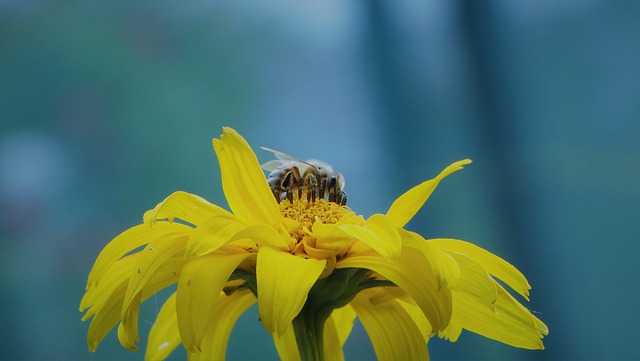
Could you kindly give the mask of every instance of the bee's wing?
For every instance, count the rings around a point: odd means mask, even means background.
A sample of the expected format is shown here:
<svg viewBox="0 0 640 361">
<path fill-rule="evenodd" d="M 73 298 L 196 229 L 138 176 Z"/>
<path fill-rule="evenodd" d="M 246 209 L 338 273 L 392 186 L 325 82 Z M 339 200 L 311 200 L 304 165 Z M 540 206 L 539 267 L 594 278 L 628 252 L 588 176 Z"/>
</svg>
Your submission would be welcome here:
<svg viewBox="0 0 640 361">
<path fill-rule="evenodd" d="M 281 160 L 272 160 L 261 164 L 261 168 L 265 170 L 266 171 L 271 172 L 280 167 L 280 166 L 285 163 Z"/>
<path fill-rule="evenodd" d="M 315 166 L 301 159 L 285 153 L 269 148 L 265 147 L 261 147 L 261 149 L 268 151 L 273 153 L 280 162 L 278 166 L 283 164 L 284 162 L 289 161 L 300 162 L 307 165 L 315 168 Z M 264 166 L 273 162 L 278 162 L 276 161 L 271 161 L 262 165 L 263 169 L 268 170 Z"/>
</svg>

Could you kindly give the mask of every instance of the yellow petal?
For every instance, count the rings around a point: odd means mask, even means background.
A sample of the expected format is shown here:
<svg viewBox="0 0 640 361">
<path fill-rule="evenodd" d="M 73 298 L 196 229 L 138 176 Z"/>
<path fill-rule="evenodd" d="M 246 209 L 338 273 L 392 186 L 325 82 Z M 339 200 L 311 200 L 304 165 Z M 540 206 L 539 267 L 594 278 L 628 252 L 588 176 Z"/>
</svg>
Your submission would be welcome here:
<svg viewBox="0 0 640 361">
<path fill-rule="evenodd" d="M 122 305 L 121 322 L 118 332 L 119 339 L 124 346 L 130 349 L 137 349 L 134 343 L 139 342 L 138 329 L 138 315 L 140 308 L 140 303 L 168 286 L 175 283 L 178 279 L 185 262 L 181 252 L 157 266 L 152 266 L 153 270 L 150 278 L 138 292 L 133 293 L 133 296 L 126 296 L 121 301 Z M 127 292 L 136 285 L 132 286 L 130 282 Z M 132 275 L 131 280 L 137 277 Z M 140 269 L 136 266 L 134 270 Z M 138 274 L 135 270 L 133 274 Z"/>
<path fill-rule="evenodd" d="M 130 279 L 127 291 L 124 298 L 123 309 L 123 318 L 134 296 L 138 295 L 150 280 L 158 274 L 158 269 L 171 261 L 180 261 L 185 262 L 184 257 L 185 248 L 188 235 L 175 235 L 171 237 L 166 237 L 155 240 L 147 245 L 139 254 L 138 259 L 134 268 L 134 272 Z M 175 281 L 177 282 L 177 273 Z"/>
<path fill-rule="evenodd" d="M 138 254 L 132 254 L 117 261 L 107 269 L 104 276 L 99 284 L 92 284 L 87 290 L 81 301 L 80 308 L 80 312 L 84 312 L 87 308 L 91 307 L 94 312 L 89 315 L 85 315 L 85 319 L 89 317 L 95 313 L 95 309 L 98 305 L 103 304 L 109 296 L 115 289 L 124 285 L 125 291 L 134 266 L 137 261 Z"/>
<path fill-rule="evenodd" d="M 325 323 L 323 334 L 324 350 L 324 355 L 325 359 L 329 360 L 344 361 L 344 355 L 341 341 L 337 332 L 335 323 L 333 318 L 329 317 Z"/>
<path fill-rule="evenodd" d="M 150 225 L 154 225 L 157 220 L 162 219 L 166 219 L 171 223 L 177 218 L 197 226 L 204 221 L 213 216 L 227 215 L 231 214 L 222 208 L 207 201 L 199 196 L 182 191 L 177 191 L 168 196 L 165 200 L 160 203 L 153 209 L 146 212 L 143 217 L 144 223 Z"/>
<path fill-rule="evenodd" d="M 260 317 L 263 324 L 270 333 L 276 333 L 280 337 L 291 324 L 292 320 L 301 310 L 307 298 L 309 291 L 322 272 L 326 264 L 325 260 L 306 259 L 269 247 L 261 247 L 258 253 L 257 262 L 257 272 L 258 302 Z"/>
<path fill-rule="evenodd" d="M 107 271 L 99 285 L 92 285 L 86 293 L 81 302 L 80 312 L 88 309 L 81 320 L 85 321 L 92 317 L 87 336 L 88 347 L 91 352 L 95 352 L 99 344 L 102 340 L 117 323 L 120 319 L 122 300 L 124 296 L 132 270 L 137 259 L 137 255 L 130 255 L 114 263 Z"/>
<path fill-rule="evenodd" d="M 400 235 L 396 227 L 388 220 L 385 215 L 377 214 L 370 217 L 363 225 L 347 224 L 338 227 L 351 236 L 366 244 L 385 258 L 396 257 L 400 254 L 402 244 Z"/>
<path fill-rule="evenodd" d="M 411 318 L 397 301 L 391 301 L 376 305 L 369 303 L 370 292 L 362 291 L 350 303 L 368 334 L 374 348 L 378 360 L 428 360 L 429 358 L 427 346 L 419 330 Z"/>
<path fill-rule="evenodd" d="M 213 252 L 226 244 L 234 234 L 247 226 L 234 216 L 230 214 L 212 217 L 201 223 L 195 228 L 188 242 L 186 252 L 186 257 L 202 256 Z"/>
<path fill-rule="evenodd" d="M 439 248 L 434 246 L 428 242 L 420 235 L 414 232 L 403 230 L 401 230 L 402 240 L 403 244 L 420 250 L 429 261 L 435 274 L 438 276 L 440 287 L 448 286 L 452 287 L 458 282 L 460 271 L 459 266 L 451 256 Z"/>
<path fill-rule="evenodd" d="M 281 360 L 288 361 L 300 361 L 300 355 L 295 334 L 293 327 L 288 327 L 282 335 L 278 336 L 278 334 L 274 332 L 272 335 L 276 349 Z M 331 360 L 330 357 L 326 359 Z"/>
<path fill-rule="evenodd" d="M 208 255 L 189 260 L 182 271 L 178 283 L 176 304 L 179 330 L 183 345 L 190 353 L 201 349 L 201 344 L 210 321 L 213 306 L 230 275 L 242 261 L 248 257 L 251 253 L 244 253 L 232 255 L 213 253 Z"/>
<path fill-rule="evenodd" d="M 356 316 L 355 311 L 348 305 L 341 308 L 334 310 L 330 317 L 333 322 L 337 332 L 339 342 L 339 346 L 342 347 L 348 338 L 352 330 Z"/>
<path fill-rule="evenodd" d="M 452 239 L 429 239 L 429 243 L 439 248 L 463 254 L 475 260 L 479 263 L 486 269 L 488 273 L 505 282 L 510 287 L 528 300 L 529 291 L 531 288 L 524 275 L 508 262 L 480 247 L 468 242 Z"/>
<path fill-rule="evenodd" d="M 453 318 L 452 319 L 452 320 L 446 329 L 443 330 L 439 332 L 439 337 L 450 341 L 451 342 L 456 342 L 462 332 L 462 328 L 459 323 L 455 322 Z"/>
<path fill-rule="evenodd" d="M 433 330 L 430 323 L 419 306 L 415 302 L 412 298 L 407 295 L 404 291 L 397 287 L 379 287 L 380 292 L 369 298 L 369 302 L 374 305 L 379 304 L 393 300 L 397 301 L 399 305 L 403 307 L 405 311 L 412 319 L 420 331 L 423 337 L 425 343 L 427 343 L 434 334 Z M 451 321 L 448 326 L 446 329 L 450 329 Z"/>
<path fill-rule="evenodd" d="M 242 229 L 233 236 L 231 240 L 233 241 L 245 238 L 251 239 L 260 246 L 268 246 L 285 250 L 289 250 L 289 245 L 293 240 L 288 237 L 286 238 L 274 228 L 274 227 L 262 224 L 257 224 Z"/>
<path fill-rule="evenodd" d="M 173 293 L 165 302 L 159 312 L 149 334 L 147 346 L 145 354 L 145 360 L 149 361 L 154 360 L 163 360 L 168 357 L 171 353 L 181 342 L 178 330 L 176 311 L 176 293 Z"/>
<path fill-rule="evenodd" d="M 192 228 L 181 224 L 163 222 L 159 222 L 153 227 L 149 228 L 148 224 L 135 226 L 123 232 L 106 245 L 97 258 L 88 278 L 87 289 L 93 284 L 99 282 L 111 265 L 128 253 L 143 245 L 158 239 L 187 234 L 192 231 Z"/>
<path fill-rule="evenodd" d="M 129 349 L 138 349 L 134 344 L 140 341 L 138 334 L 138 314 L 143 290 L 150 285 L 153 289 L 153 292 L 157 292 L 168 285 L 160 285 L 158 278 L 169 274 L 170 284 L 178 281 L 178 275 L 185 263 L 184 254 L 188 234 L 175 234 L 153 240 L 139 253 L 122 303 L 121 322 L 118 332 L 119 339 L 124 346 Z"/>
<path fill-rule="evenodd" d="M 122 346 L 131 351 L 135 351 L 139 348 L 135 344 L 141 342 L 138 333 L 138 319 L 141 300 L 141 295 L 137 294 L 131 302 L 128 308 L 128 312 L 123 315 L 122 320 L 118 328 L 118 338 Z"/>
<path fill-rule="evenodd" d="M 106 298 L 104 303 L 95 312 L 94 316 L 91 321 L 87 335 L 87 341 L 90 352 L 95 352 L 99 344 L 104 338 L 118 322 L 120 320 L 121 306 L 121 302 L 119 302 L 122 298 L 126 289 L 126 283 L 122 283 L 122 285 Z M 83 317 L 83 321 L 84 321 L 89 313 Z M 94 311 L 93 307 L 90 311 Z"/>
<path fill-rule="evenodd" d="M 386 260 L 374 255 L 360 255 L 350 256 L 338 262 L 335 268 L 361 268 L 373 270 L 398 286 L 411 296 L 420 307 L 436 332 L 446 327 L 451 317 L 451 294 L 449 289 L 445 287 L 439 287 L 438 277 L 433 272 L 430 262 L 419 250 L 409 247 L 404 247 L 400 256 Z"/>
<path fill-rule="evenodd" d="M 420 209 L 427 200 L 438 185 L 440 181 L 452 173 L 462 169 L 464 165 L 470 164 L 472 160 L 466 159 L 454 163 L 447 167 L 437 176 L 433 179 L 424 182 L 412 188 L 396 199 L 387 212 L 387 216 L 392 223 L 398 227 L 404 227 L 409 221 Z"/>
<path fill-rule="evenodd" d="M 226 355 L 226 349 L 231 332 L 238 318 L 252 305 L 256 302 L 254 295 L 248 290 L 234 292 L 234 293 L 228 296 L 221 292 L 213 305 L 210 318 L 208 320 L 209 324 L 201 344 L 202 352 L 201 359 L 206 360 L 224 360 Z"/>
<path fill-rule="evenodd" d="M 355 238 L 339 228 L 339 225 L 335 224 L 323 224 L 317 220 L 313 226 L 312 234 L 316 241 L 315 248 L 332 251 L 334 254 L 342 256 L 347 252 L 356 241 Z"/>
<path fill-rule="evenodd" d="M 452 253 L 451 255 L 459 265 L 460 269 L 460 276 L 456 285 L 452 288 L 459 292 L 467 294 L 476 300 L 477 303 L 484 305 L 490 310 L 494 310 L 497 297 L 497 291 L 495 282 L 481 265 L 471 258 L 461 254 Z"/>
<path fill-rule="evenodd" d="M 249 145 L 234 129 L 224 127 L 220 139 L 213 139 L 213 146 L 219 160 L 224 194 L 233 213 L 242 220 L 250 224 L 262 223 L 272 225 L 281 217 L 278 205 L 269 187 L 264 174 L 254 153 Z"/>
<path fill-rule="evenodd" d="M 503 287 L 496 283 L 498 291 L 494 312 L 469 295 L 454 290 L 454 311 L 452 322 L 473 332 L 515 347 L 530 349 L 543 349 L 542 337 L 548 334 L 547 327 L 509 294 Z"/>
</svg>

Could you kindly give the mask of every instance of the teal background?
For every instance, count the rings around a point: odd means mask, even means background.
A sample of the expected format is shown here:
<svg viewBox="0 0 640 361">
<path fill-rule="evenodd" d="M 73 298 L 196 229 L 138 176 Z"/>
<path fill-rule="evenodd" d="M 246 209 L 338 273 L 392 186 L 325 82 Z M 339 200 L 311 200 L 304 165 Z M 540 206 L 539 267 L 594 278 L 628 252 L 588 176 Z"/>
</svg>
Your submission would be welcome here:
<svg viewBox="0 0 640 361">
<path fill-rule="evenodd" d="M 620 1 L 524 1 L 324 2 L 266 1 L 176 2 L 30 1 L 0 0 L 0 326 L 0 360 L 142 360 L 144 351 L 128 352 L 120 346 L 114 329 L 94 354 L 86 349 L 87 323 L 81 323 L 78 307 L 90 268 L 101 248 L 118 233 L 140 222 L 143 214 L 176 189 L 193 192 L 226 207 L 211 141 L 225 125 L 234 127 L 247 139 L 263 162 L 272 157 L 257 147 L 266 146 L 302 157 L 326 160 L 346 176 L 350 207 L 365 216 L 384 211 L 398 195 L 459 159 L 472 158 L 474 163 L 444 181 L 424 208 L 407 227 L 429 238 L 450 237 L 469 240 L 507 259 L 525 273 L 533 287 L 529 306 L 550 328 L 545 351 L 520 350 L 465 332 L 455 344 L 434 337 L 429 344 L 432 360 L 588 360 L 637 358 L 637 326 L 640 322 L 638 277 L 640 180 L 640 3 Z M 278 358 L 254 307 L 236 325 L 229 344 L 228 359 L 246 360 Z M 373 360 L 373 351 L 363 328 L 357 324 L 345 348 L 348 360 Z M 166 295 L 166 291 L 145 303 L 140 319 L 142 343 Z M 177 350 L 170 359 L 183 360 L 185 351 Z"/>
</svg>

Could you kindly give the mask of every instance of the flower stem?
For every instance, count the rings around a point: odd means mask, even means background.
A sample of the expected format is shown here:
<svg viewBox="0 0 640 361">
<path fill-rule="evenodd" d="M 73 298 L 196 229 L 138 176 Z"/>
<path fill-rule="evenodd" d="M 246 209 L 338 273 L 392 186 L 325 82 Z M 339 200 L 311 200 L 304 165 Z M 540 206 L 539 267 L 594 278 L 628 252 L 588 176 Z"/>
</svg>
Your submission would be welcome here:
<svg viewBox="0 0 640 361">
<path fill-rule="evenodd" d="M 304 361 L 324 361 L 324 344 L 323 339 L 324 329 L 324 325 L 331 312 L 324 312 L 307 307 L 307 304 L 303 309 L 293 320 L 293 325 L 301 360 Z"/>
</svg>

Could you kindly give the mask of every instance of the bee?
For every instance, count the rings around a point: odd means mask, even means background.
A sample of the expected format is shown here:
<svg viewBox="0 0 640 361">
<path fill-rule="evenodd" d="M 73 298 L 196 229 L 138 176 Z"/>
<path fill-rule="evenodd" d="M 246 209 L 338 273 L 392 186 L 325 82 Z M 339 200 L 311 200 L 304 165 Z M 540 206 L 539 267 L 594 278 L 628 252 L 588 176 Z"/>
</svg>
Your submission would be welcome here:
<svg viewBox="0 0 640 361">
<path fill-rule="evenodd" d="M 277 159 L 265 163 L 260 166 L 270 173 L 267 179 L 270 188 L 279 204 L 284 198 L 292 202 L 294 197 L 301 198 L 305 195 L 308 201 L 314 201 L 319 198 L 325 199 L 342 205 L 346 205 L 347 195 L 343 190 L 345 186 L 345 181 L 343 175 L 335 170 L 327 163 L 312 159 L 305 161 L 285 153 L 261 146 L 261 148 L 274 154 Z"/>
</svg>

